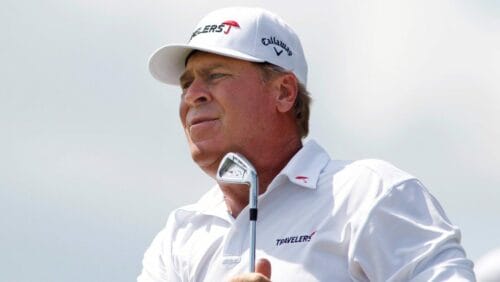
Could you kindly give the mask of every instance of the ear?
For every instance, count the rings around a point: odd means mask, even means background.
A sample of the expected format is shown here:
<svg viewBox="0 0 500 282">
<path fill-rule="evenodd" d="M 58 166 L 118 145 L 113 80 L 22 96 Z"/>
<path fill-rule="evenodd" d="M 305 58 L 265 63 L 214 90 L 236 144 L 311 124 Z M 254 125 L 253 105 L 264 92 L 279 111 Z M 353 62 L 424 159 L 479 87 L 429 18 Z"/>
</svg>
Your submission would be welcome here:
<svg viewBox="0 0 500 282">
<path fill-rule="evenodd" d="M 290 111 L 293 107 L 295 103 L 298 93 L 298 82 L 295 76 L 291 72 L 286 74 L 282 75 L 276 79 L 275 84 L 278 91 L 276 97 L 276 108 L 279 112 L 284 113 Z"/>
</svg>

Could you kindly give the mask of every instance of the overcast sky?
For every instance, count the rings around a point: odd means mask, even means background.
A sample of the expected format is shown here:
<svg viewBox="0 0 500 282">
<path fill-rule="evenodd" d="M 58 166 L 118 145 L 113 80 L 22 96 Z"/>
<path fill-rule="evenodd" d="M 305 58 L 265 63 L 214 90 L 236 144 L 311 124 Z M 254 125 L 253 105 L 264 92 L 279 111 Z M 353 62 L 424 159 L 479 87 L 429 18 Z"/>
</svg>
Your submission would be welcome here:
<svg viewBox="0 0 500 282">
<path fill-rule="evenodd" d="M 442 204 L 451 220 L 462 229 L 463 243 L 470 258 L 476 259 L 489 250 L 500 246 L 500 172 L 500 2 L 492 0 L 382 1 L 252 1 L 72 0 L 19 1 L 4 0 L 0 12 L 0 130 L 0 281 L 134 281 L 139 272 L 143 253 L 174 207 L 193 202 L 214 183 L 191 161 L 178 118 L 179 89 L 161 84 L 149 76 L 146 60 L 154 50 L 167 43 L 183 43 L 188 39 L 197 21 L 210 10 L 231 5 L 260 6 L 279 13 L 301 36 L 310 69 L 308 87 L 313 97 L 310 137 L 318 141 L 337 159 L 382 158 L 419 177 Z"/>
</svg>

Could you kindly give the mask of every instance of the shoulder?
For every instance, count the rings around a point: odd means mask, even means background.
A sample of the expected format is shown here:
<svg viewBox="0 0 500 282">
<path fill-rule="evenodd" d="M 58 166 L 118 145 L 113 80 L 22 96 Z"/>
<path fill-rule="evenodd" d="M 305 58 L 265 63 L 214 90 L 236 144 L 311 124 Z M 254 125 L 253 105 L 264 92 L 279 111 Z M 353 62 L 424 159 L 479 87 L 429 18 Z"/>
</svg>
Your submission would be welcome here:
<svg viewBox="0 0 500 282">
<path fill-rule="evenodd" d="M 345 167 L 345 172 L 353 177 L 357 177 L 370 176 L 380 180 L 385 184 L 390 186 L 409 179 L 414 179 L 415 177 L 407 172 L 402 170 L 390 163 L 386 161 L 378 159 L 363 159 L 361 160 L 353 161 Z"/>
<path fill-rule="evenodd" d="M 206 215 L 216 215 L 224 209 L 220 209 L 224 204 L 223 196 L 217 184 L 208 191 L 195 203 L 179 207 L 171 212 L 169 216 L 168 222 L 174 224 L 177 228 L 184 225 L 188 224 L 192 224 L 194 219 L 198 217 L 202 217 Z"/>
<path fill-rule="evenodd" d="M 348 161 L 331 160 L 325 169 L 322 174 L 322 181 L 327 181 L 332 183 L 338 190 L 347 188 L 348 186 L 351 190 L 361 189 L 364 193 L 369 189 L 375 189 L 377 193 L 382 193 L 406 181 L 416 179 L 414 176 L 398 168 L 387 161 L 376 159 L 361 159 L 363 160 Z"/>
<path fill-rule="evenodd" d="M 422 187 L 416 178 L 412 175 L 400 169 L 388 162 L 376 159 L 364 159 L 353 161 L 343 161 L 331 160 L 323 171 L 318 184 L 318 188 L 322 194 L 328 194 L 334 199 L 338 207 L 348 207 L 346 210 L 346 216 L 360 219 L 367 216 L 374 207 L 383 199 L 392 193 L 390 192 L 402 186 L 411 186 L 417 189 L 422 189 Z"/>
<path fill-rule="evenodd" d="M 180 238 L 185 238 L 191 235 L 200 226 L 208 223 L 207 217 L 216 213 L 218 205 L 220 205 L 223 200 L 222 195 L 220 198 L 217 192 L 219 190 L 216 186 L 203 195 L 196 203 L 191 204 L 179 207 L 171 211 L 164 226 L 155 238 L 155 245 L 159 248 L 163 249 L 167 248 L 167 249 L 171 248 L 174 242 Z"/>
</svg>

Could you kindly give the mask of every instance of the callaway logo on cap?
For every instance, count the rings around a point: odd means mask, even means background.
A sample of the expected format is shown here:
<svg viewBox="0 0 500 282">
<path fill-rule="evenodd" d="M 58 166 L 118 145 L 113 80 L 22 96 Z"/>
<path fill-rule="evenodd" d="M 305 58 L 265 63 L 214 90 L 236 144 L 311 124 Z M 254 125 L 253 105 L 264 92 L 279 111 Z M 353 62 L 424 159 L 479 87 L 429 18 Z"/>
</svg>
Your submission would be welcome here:
<svg viewBox="0 0 500 282">
<path fill-rule="evenodd" d="M 171 44 L 158 49 L 151 57 L 149 63 L 150 71 L 155 78 L 164 83 L 178 85 L 180 76 L 185 68 L 185 61 L 188 55 L 194 50 L 198 50 L 253 62 L 268 62 L 274 64 L 294 73 L 300 82 L 306 86 L 307 80 L 307 65 L 299 38 L 291 28 L 278 16 L 261 8 L 235 7 L 221 9 L 210 13 L 201 20 L 190 35 L 188 44 Z"/>
</svg>

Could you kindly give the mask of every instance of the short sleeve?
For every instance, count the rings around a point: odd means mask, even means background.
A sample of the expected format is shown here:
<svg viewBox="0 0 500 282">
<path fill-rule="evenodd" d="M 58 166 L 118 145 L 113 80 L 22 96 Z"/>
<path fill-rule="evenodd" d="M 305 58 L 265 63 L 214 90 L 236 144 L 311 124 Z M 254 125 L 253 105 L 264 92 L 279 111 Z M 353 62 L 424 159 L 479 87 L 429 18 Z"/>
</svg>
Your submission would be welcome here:
<svg viewBox="0 0 500 282">
<path fill-rule="evenodd" d="M 171 248 L 172 240 L 171 235 L 173 231 L 174 221 L 174 217 L 170 215 L 166 225 L 156 236 L 144 255 L 142 263 L 143 266 L 141 274 L 138 276 L 137 281 L 140 282 L 179 281 L 180 280 L 176 273 L 172 259 Z"/>
<path fill-rule="evenodd" d="M 461 235 L 459 229 L 450 223 L 439 203 L 425 188 L 417 179 L 409 179 L 389 189 L 375 201 L 369 212 L 360 222 L 359 232 L 355 235 L 351 244 L 352 252 L 350 264 L 355 271 L 351 272 L 353 279 L 363 281 L 475 281 L 472 262 L 468 260 L 460 243 Z"/>
</svg>

